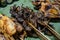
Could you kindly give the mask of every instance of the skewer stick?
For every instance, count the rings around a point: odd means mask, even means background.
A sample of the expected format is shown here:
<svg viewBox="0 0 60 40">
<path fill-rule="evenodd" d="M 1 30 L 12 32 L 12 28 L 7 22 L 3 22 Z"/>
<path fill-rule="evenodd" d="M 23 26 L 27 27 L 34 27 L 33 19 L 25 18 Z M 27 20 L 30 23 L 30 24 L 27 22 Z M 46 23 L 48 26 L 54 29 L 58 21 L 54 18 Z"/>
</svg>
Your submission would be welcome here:
<svg viewBox="0 0 60 40">
<path fill-rule="evenodd" d="M 39 37 L 40 38 L 43 40 L 51 40 L 40 31 L 35 28 L 34 25 L 33 26 L 30 22 L 26 21 L 24 22 L 27 22 L 28 26 L 29 24 L 31 28 L 32 27 L 35 31 Z"/>
<path fill-rule="evenodd" d="M 25 30 L 23 34 L 20 38 L 19 36 L 20 40 L 24 40 L 25 35 L 26 37 L 26 32 Z"/>
<path fill-rule="evenodd" d="M 46 23 L 43 23 L 39 22 L 39 24 L 46 26 L 46 27 L 50 32 L 51 30 L 51 32 L 54 36 L 60 40 L 60 34 L 58 33 Z"/>
</svg>

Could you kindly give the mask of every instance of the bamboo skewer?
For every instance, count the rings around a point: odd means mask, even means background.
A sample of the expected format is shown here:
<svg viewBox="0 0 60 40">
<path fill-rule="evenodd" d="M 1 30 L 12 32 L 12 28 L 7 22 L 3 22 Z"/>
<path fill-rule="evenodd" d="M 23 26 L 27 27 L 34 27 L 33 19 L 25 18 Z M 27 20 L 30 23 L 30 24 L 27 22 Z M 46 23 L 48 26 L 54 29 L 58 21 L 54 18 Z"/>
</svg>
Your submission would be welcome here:
<svg viewBox="0 0 60 40">
<path fill-rule="evenodd" d="M 29 26 L 33 28 L 39 37 L 40 38 L 43 40 L 51 40 L 46 36 L 40 31 L 35 28 L 34 25 L 33 25 L 27 21 L 26 21 Z"/>
<path fill-rule="evenodd" d="M 54 36 L 60 40 L 60 34 L 58 33 L 48 25 L 46 24 L 48 23 L 43 23 L 43 25 L 40 21 L 39 24 L 46 26 L 46 27 L 50 32 L 51 30 L 51 32 Z"/>
</svg>

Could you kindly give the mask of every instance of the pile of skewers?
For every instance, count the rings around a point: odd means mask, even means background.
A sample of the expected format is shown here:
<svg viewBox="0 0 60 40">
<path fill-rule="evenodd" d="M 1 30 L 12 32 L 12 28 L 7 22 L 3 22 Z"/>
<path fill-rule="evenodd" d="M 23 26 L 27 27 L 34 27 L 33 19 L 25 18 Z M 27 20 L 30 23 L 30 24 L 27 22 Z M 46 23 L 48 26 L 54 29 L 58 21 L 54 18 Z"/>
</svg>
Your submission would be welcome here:
<svg viewBox="0 0 60 40">
<path fill-rule="evenodd" d="M 44 12 L 44 15 L 49 18 L 60 18 L 60 0 L 34 0 L 36 1 L 32 1 L 32 3 L 35 7 L 33 8 L 40 11 L 40 12 Z"/>
<path fill-rule="evenodd" d="M 44 12 L 34 12 L 32 9 L 30 9 L 27 7 L 25 8 L 20 6 L 16 6 L 16 5 L 13 6 L 10 9 L 11 16 L 16 19 L 15 19 L 19 24 L 22 25 L 23 29 L 26 33 L 27 36 L 31 36 L 31 37 L 38 37 L 41 38 L 42 40 L 51 40 L 48 38 L 44 34 L 51 35 L 55 36 L 57 38 L 60 40 L 59 36 L 60 37 L 60 34 L 58 33 L 54 30 L 54 27 L 51 24 L 49 24 L 50 23 L 50 18 L 48 18 L 44 16 Z M 43 34 L 43 33 L 45 33 Z M 15 36 L 16 36 L 16 35 Z"/>
<path fill-rule="evenodd" d="M 58 10 L 56 8 L 56 11 L 54 6 L 52 6 L 52 3 L 51 5 L 49 0 L 47 0 L 47 4 L 46 1 L 42 0 L 44 1 L 40 0 L 36 0 L 36 1 L 31 2 L 35 5 L 35 9 L 38 8 L 36 9 L 40 11 L 36 12 L 35 12 L 31 9 L 27 7 L 26 8 L 21 6 L 17 6 L 15 5 L 10 7 L 10 10 L 11 18 L 8 17 L 2 14 L 2 16 L 0 13 L 0 39 L 3 40 L 25 40 L 23 39 L 29 36 L 30 37 L 36 37 L 34 38 L 38 37 L 43 40 L 52 40 L 45 35 L 47 35 L 56 37 L 58 40 L 60 40 L 60 34 L 56 32 L 54 27 L 52 27 L 54 26 L 50 24 L 51 18 L 55 18 L 56 18 L 56 14 L 58 16 L 60 16 L 59 14 L 60 14 Z M 56 2 L 58 3 L 58 1 Z M 59 8 L 59 6 L 57 7 Z M 53 2 L 53 4 L 54 4 L 54 3 Z M 43 4 L 44 4 L 44 5 L 43 6 Z M 58 4 L 58 5 L 59 5 L 60 4 Z M 46 7 L 48 8 L 45 8 Z M 57 11 L 58 11 L 58 12 L 57 13 Z M 54 17 L 52 17 L 52 16 L 53 16 Z M 57 16 L 57 18 L 58 18 L 58 17 Z M 60 9 L 59 9 L 59 10 L 60 10 Z"/>
</svg>

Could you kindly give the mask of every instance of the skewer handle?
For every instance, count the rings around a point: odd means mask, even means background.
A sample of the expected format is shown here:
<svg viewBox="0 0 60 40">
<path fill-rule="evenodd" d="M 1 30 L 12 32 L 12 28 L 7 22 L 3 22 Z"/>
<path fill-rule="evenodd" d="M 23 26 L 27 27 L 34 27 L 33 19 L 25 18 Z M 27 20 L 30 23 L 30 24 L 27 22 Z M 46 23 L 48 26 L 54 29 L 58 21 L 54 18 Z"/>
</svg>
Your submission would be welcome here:
<svg viewBox="0 0 60 40">
<path fill-rule="evenodd" d="M 30 25 L 30 27 L 32 27 L 38 35 L 42 40 L 51 40 L 41 32 L 35 28 L 35 26 L 28 22 L 27 21 L 28 25 Z"/>
<path fill-rule="evenodd" d="M 58 33 L 46 23 L 43 23 L 39 22 L 39 24 L 46 26 L 46 27 L 54 36 L 60 40 L 60 34 Z"/>
<path fill-rule="evenodd" d="M 48 26 L 47 29 L 49 29 L 54 36 L 60 40 L 60 34 L 58 33 L 52 28 L 48 25 L 47 25 L 45 22 L 46 26 Z"/>
</svg>

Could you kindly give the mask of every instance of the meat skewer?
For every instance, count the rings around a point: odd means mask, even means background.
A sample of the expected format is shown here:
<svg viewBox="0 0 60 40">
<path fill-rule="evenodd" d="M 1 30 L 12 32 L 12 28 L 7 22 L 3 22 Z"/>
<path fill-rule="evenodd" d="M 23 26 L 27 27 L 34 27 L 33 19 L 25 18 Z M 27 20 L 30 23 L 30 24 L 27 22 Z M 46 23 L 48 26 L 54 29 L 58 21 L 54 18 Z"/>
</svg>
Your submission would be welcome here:
<svg viewBox="0 0 60 40">
<path fill-rule="evenodd" d="M 31 26 L 35 31 L 37 34 L 38 36 L 39 34 L 39 37 L 43 40 L 51 40 L 47 37 L 34 27 L 34 25 L 33 25 L 27 21 L 26 21 L 29 26 L 30 24 L 30 28 Z"/>
<path fill-rule="evenodd" d="M 10 11 L 11 13 L 13 18 L 15 18 L 17 21 L 18 22 L 22 24 L 22 26 L 25 26 L 24 28 L 26 28 L 26 26 L 29 27 L 28 30 L 31 31 L 31 29 L 34 29 L 35 32 L 36 32 L 37 35 L 42 38 L 42 40 L 50 40 L 49 38 L 46 37 L 41 33 L 41 31 L 37 28 L 38 26 L 36 27 L 36 25 L 34 25 L 34 22 L 35 24 L 39 23 L 39 24 L 44 26 L 44 29 L 46 28 L 47 29 L 52 33 L 54 36 L 57 37 L 58 39 L 60 39 L 59 37 L 60 37 L 60 34 L 57 33 L 55 30 L 52 28 L 47 23 L 49 23 L 49 22 L 47 22 L 45 23 L 44 19 L 45 20 L 45 16 L 43 15 L 43 16 L 41 14 L 39 15 L 39 13 L 37 13 L 37 15 L 32 11 L 29 8 L 22 8 L 22 9 L 19 9 L 20 8 L 15 6 L 15 8 L 14 9 L 12 8 L 13 11 Z M 25 25 L 23 25 L 24 22 L 26 22 Z M 42 12 L 42 14 L 45 14 Z M 40 21 L 39 19 L 41 19 Z M 27 30 L 27 29 L 24 29 Z M 18 11 L 16 12 L 16 11 Z M 40 17 L 40 16 L 42 16 Z M 39 20 L 39 22 L 38 21 Z M 32 27 L 30 28 L 30 27 Z M 45 31 L 47 31 L 45 30 Z M 17 10 L 16 9 L 17 9 Z M 41 12 L 40 12 L 41 13 Z M 47 21 L 47 20 L 46 21 Z"/>
</svg>

